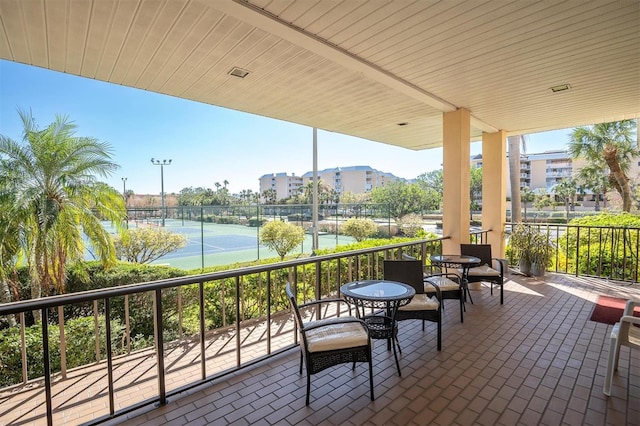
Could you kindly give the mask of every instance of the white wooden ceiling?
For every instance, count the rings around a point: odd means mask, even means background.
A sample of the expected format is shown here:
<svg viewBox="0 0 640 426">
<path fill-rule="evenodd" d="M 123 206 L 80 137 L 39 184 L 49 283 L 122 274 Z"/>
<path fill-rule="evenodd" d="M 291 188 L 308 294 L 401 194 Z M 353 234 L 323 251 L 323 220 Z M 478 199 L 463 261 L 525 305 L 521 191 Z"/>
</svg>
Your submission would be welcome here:
<svg viewBox="0 0 640 426">
<path fill-rule="evenodd" d="M 505 130 L 510 134 L 528 133 L 640 116 L 640 0 L 414 0 L 21 0 L 0 0 L 0 58 L 334 131 L 412 149 L 442 146 L 442 113 L 464 107 L 472 114 L 472 136 L 477 139 L 483 131 Z M 251 72 L 243 79 L 228 75 L 234 66 Z M 552 94 L 550 87 L 569 83 L 571 90 Z"/>
</svg>

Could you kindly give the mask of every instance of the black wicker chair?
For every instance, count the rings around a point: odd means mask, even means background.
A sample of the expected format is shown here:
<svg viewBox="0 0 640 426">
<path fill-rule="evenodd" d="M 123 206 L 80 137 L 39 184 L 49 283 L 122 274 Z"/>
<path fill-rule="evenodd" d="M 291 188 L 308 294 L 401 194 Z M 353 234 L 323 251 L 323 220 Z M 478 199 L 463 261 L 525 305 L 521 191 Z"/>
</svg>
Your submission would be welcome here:
<svg viewBox="0 0 640 426">
<path fill-rule="evenodd" d="M 437 350 L 441 351 L 441 301 L 442 299 L 440 290 L 437 286 L 433 285 L 433 290 L 436 294 L 435 299 L 427 295 L 425 291 L 425 287 L 427 283 L 424 279 L 422 262 L 418 260 L 384 260 L 383 266 L 385 279 L 404 283 L 411 286 L 415 289 L 416 294 L 409 304 L 399 308 L 396 312 L 395 321 L 414 319 L 422 320 L 422 329 L 425 330 L 425 320 L 437 323 Z"/>
<path fill-rule="evenodd" d="M 464 302 L 464 288 L 462 284 L 460 276 L 454 273 L 443 272 L 441 268 L 433 265 L 424 265 L 424 269 L 425 293 L 430 297 L 436 294 L 432 286 L 436 286 L 440 289 L 442 301 L 442 310 L 445 310 L 444 300 L 459 300 L 461 322 L 464 322 L 464 318 L 463 313 L 467 311 Z M 416 258 L 406 254 L 402 255 L 403 260 L 419 260 Z"/>
<path fill-rule="evenodd" d="M 344 316 L 322 319 L 316 316 L 328 311 L 322 307 L 327 304 L 348 305 L 350 313 L 352 307 L 343 299 L 325 299 L 298 305 L 290 283 L 286 284 L 286 292 L 290 301 L 300 335 L 301 341 L 300 374 L 302 374 L 302 363 L 304 357 L 307 373 L 306 398 L 306 405 L 309 405 L 311 376 L 330 367 L 344 363 L 353 363 L 354 370 L 356 362 L 368 362 L 371 400 L 374 401 L 372 358 L 372 347 L 368 329 L 365 322 L 352 316 Z M 304 318 L 310 317 L 314 320 L 303 320 L 303 313 L 308 314 Z"/>
<path fill-rule="evenodd" d="M 460 244 L 461 255 L 468 255 L 476 257 L 481 260 L 481 266 L 473 267 L 468 270 L 467 279 L 468 282 L 487 282 L 491 283 L 491 293 L 493 296 L 493 284 L 500 285 L 500 304 L 503 304 L 504 297 L 503 293 L 504 281 L 504 271 L 502 260 L 492 257 L 491 249 L 491 245 L 487 244 Z"/>
</svg>

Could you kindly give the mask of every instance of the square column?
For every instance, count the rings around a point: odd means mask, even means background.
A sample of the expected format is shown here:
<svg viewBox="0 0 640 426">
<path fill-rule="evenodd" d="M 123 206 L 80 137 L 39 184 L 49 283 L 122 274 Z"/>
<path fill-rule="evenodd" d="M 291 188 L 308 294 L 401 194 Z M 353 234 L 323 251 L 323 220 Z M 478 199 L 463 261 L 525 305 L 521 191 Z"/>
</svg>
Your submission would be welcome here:
<svg viewBox="0 0 640 426">
<path fill-rule="evenodd" d="M 443 252 L 449 254 L 460 254 L 460 243 L 469 243 L 470 211 L 470 112 L 464 108 L 451 112 L 443 113 L 443 236 L 450 238 L 443 241 Z"/>
<path fill-rule="evenodd" d="M 490 230 L 488 237 L 488 243 L 492 245 L 492 257 L 504 258 L 505 252 L 503 231 L 505 227 L 506 205 L 506 183 L 507 175 L 506 132 L 502 130 L 495 133 L 483 133 L 482 142 L 482 230 Z"/>
</svg>

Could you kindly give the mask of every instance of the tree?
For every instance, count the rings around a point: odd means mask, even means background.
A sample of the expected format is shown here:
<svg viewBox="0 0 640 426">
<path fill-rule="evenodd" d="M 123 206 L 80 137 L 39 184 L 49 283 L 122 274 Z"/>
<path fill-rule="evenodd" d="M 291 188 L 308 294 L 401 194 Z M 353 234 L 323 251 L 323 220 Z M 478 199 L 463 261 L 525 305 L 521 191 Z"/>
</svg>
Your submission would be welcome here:
<svg viewBox="0 0 640 426">
<path fill-rule="evenodd" d="M 270 188 L 263 191 L 262 196 L 264 200 L 265 204 L 274 204 L 276 203 L 277 193 L 275 189 L 271 188 Z"/>
<path fill-rule="evenodd" d="M 622 207 L 624 212 L 629 212 L 632 205 L 631 192 L 628 174 L 632 159 L 640 154 L 637 144 L 633 139 L 633 133 L 636 128 L 636 120 L 624 120 L 616 122 L 596 124 L 592 126 L 580 127 L 574 129 L 570 136 L 569 151 L 573 159 L 582 157 L 586 160 L 587 164 L 597 170 L 602 170 L 607 176 L 609 182 L 622 198 Z"/>
<path fill-rule="evenodd" d="M 480 210 L 480 203 L 478 202 L 482 200 L 482 168 L 472 167 L 470 171 L 470 211 L 476 211 Z"/>
<path fill-rule="evenodd" d="M 76 126 L 64 116 L 57 116 L 53 123 L 41 130 L 37 127 L 31 114 L 18 110 L 24 128 L 23 141 L 19 143 L 6 136 L 0 136 L 0 175 L 7 177 L 1 206 L 4 210 L 0 227 L 0 246 L 4 252 L 12 249 L 12 244 L 18 243 L 17 252 L 23 253 L 29 268 L 33 299 L 50 294 L 53 288 L 62 293 L 65 288 L 67 263 L 83 260 L 87 240 L 107 268 L 116 262 L 115 249 L 112 239 L 101 223 L 101 219 L 109 220 L 121 229 L 127 216 L 124 201 L 121 193 L 96 179 L 111 175 L 118 167 L 111 159 L 111 147 L 95 138 L 75 136 Z"/>
<path fill-rule="evenodd" d="M 521 190 L 521 200 L 523 204 L 524 208 L 524 220 L 526 223 L 527 219 L 527 204 L 534 201 L 535 199 L 535 193 L 528 187 L 523 187 Z"/>
<path fill-rule="evenodd" d="M 417 177 L 415 182 L 426 194 L 426 203 L 425 210 L 439 210 L 442 204 L 443 190 L 443 169 L 438 169 L 422 174 Z"/>
<path fill-rule="evenodd" d="M 555 195 L 560 197 L 563 201 L 565 206 L 566 218 L 568 222 L 569 219 L 569 214 L 570 204 L 572 204 L 577 190 L 576 181 L 572 178 L 564 178 L 561 182 L 554 186 L 553 191 Z"/>
<path fill-rule="evenodd" d="M 377 232 L 377 226 L 373 220 L 369 219 L 359 219 L 353 218 L 348 220 L 343 224 L 341 228 L 341 232 L 345 235 L 350 236 L 358 242 L 364 241 L 364 240 Z"/>
<path fill-rule="evenodd" d="M 371 193 L 372 199 L 375 203 L 389 205 L 390 214 L 396 221 L 402 217 L 409 213 L 419 213 L 426 207 L 428 199 L 427 194 L 418 184 L 410 184 L 400 180 L 396 180 L 383 187 L 375 188 Z"/>
<path fill-rule="evenodd" d="M 116 250 L 116 254 L 119 259 L 141 264 L 149 263 L 167 254 L 175 251 L 187 245 L 187 238 L 183 235 L 169 231 L 164 228 L 154 228 L 148 227 L 143 228 L 124 230 L 118 236 L 114 237 L 114 242 Z"/>
<path fill-rule="evenodd" d="M 545 207 L 551 206 L 553 204 L 549 196 L 549 195 L 545 189 L 539 189 L 535 191 L 535 196 L 533 204 L 536 209 L 541 210 Z"/>
<path fill-rule="evenodd" d="M 300 226 L 290 223 L 282 222 L 284 221 L 274 220 L 265 225 L 260 232 L 260 242 L 270 249 L 275 250 L 283 261 L 285 256 L 304 241 L 304 229 Z"/>
<path fill-rule="evenodd" d="M 595 211 L 600 211 L 600 198 L 603 197 L 604 206 L 606 209 L 606 193 L 611 187 L 606 172 L 606 166 L 602 160 L 601 164 L 593 164 L 587 165 L 578 170 L 576 181 L 579 186 L 584 189 L 587 189 L 593 192 L 595 196 Z"/>
</svg>

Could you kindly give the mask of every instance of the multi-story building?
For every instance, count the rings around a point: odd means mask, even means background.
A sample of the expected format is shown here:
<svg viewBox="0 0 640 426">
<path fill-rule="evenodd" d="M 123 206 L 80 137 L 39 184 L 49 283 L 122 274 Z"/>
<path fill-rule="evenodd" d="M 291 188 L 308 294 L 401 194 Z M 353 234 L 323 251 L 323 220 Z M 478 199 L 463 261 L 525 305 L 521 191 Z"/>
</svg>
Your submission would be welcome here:
<svg viewBox="0 0 640 426">
<path fill-rule="evenodd" d="M 383 187 L 390 182 L 399 178 L 392 174 L 374 169 L 369 166 L 349 166 L 347 167 L 340 167 L 325 169 L 318 172 L 318 178 L 326 185 L 333 188 L 339 194 L 350 192 L 356 194 L 360 194 L 369 192 L 378 187 Z M 308 172 L 302 175 L 303 181 L 303 186 L 313 179 L 313 172 Z"/>
<path fill-rule="evenodd" d="M 576 166 L 576 161 L 571 159 L 567 151 L 546 151 L 542 153 L 521 154 L 520 163 L 520 188 L 530 188 L 531 190 L 542 189 L 549 190 L 555 185 L 564 179 L 572 176 Z M 482 167 L 482 155 L 476 155 L 471 158 L 471 162 L 474 167 Z M 507 196 L 511 196 L 511 185 L 510 180 L 507 180 Z"/>
<path fill-rule="evenodd" d="M 260 194 L 262 194 L 266 191 L 270 190 L 274 190 L 278 200 L 290 197 L 299 193 L 300 189 L 303 185 L 303 178 L 294 174 L 289 175 L 285 172 L 277 173 L 266 174 L 260 177 L 259 182 Z"/>
<path fill-rule="evenodd" d="M 339 194 L 350 192 L 356 194 L 360 194 L 369 192 L 378 187 L 382 187 L 394 180 L 401 179 L 392 174 L 380 171 L 367 166 L 349 166 L 347 167 L 339 167 L 326 169 L 318 171 L 318 178 L 326 185 L 332 188 Z M 298 194 L 301 188 L 313 179 L 313 172 L 311 171 L 299 176 L 294 174 L 290 175 L 286 173 L 278 173 L 266 174 L 260 177 L 259 182 L 261 194 L 270 189 L 275 190 L 277 200 L 285 199 Z"/>
</svg>

